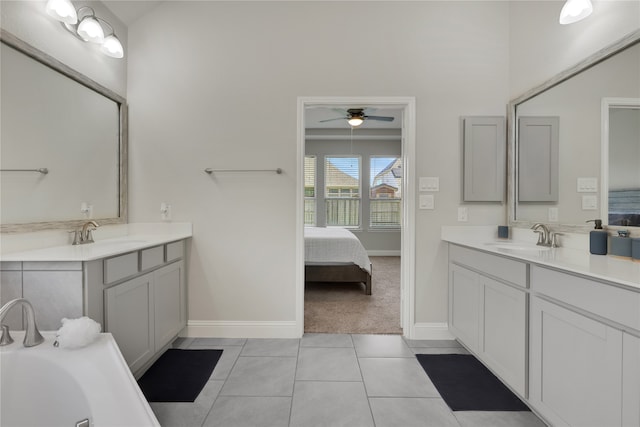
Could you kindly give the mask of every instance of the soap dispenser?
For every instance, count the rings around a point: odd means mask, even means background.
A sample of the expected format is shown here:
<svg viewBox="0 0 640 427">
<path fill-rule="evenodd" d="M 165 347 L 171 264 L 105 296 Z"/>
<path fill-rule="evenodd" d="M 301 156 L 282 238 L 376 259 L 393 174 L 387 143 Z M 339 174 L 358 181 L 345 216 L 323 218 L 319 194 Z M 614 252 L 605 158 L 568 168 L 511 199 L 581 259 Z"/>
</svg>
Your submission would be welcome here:
<svg viewBox="0 0 640 427">
<path fill-rule="evenodd" d="M 602 219 L 593 219 L 585 222 L 595 222 L 595 228 L 590 233 L 590 253 L 598 255 L 607 255 L 608 232 L 602 228 Z"/>
</svg>

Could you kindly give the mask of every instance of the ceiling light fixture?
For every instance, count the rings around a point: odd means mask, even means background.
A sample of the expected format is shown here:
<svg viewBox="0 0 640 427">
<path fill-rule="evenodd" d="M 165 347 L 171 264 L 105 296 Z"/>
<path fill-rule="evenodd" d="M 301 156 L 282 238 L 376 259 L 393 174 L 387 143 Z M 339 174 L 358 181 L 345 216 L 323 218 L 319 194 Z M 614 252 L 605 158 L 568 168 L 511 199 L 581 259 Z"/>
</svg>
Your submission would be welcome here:
<svg viewBox="0 0 640 427">
<path fill-rule="evenodd" d="M 360 126 L 364 122 L 363 118 L 358 116 L 355 116 L 348 119 L 348 124 L 353 127 L 357 127 Z"/>
<path fill-rule="evenodd" d="M 561 11 L 559 19 L 559 23 L 563 25 L 571 24 L 579 21 L 589 16 L 593 12 L 593 7 L 590 0 L 567 0 Z"/>
<path fill-rule="evenodd" d="M 47 13 L 55 19 L 61 22 L 64 27 L 75 36 L 84 41 L 101 45 L 100 49 L 102 53 L 114 58 L 124 58 L 124 53 L 123 46 L 115 34 L 113 26 L 105 20 L 95 15 L 95 11 L 90 7 L 84 6 L 76 10 L 70 0 L 48 0 L 46 8 Z M 105 36 L 105 32 L 103 25 L 109 28 Z"/>
</svg>

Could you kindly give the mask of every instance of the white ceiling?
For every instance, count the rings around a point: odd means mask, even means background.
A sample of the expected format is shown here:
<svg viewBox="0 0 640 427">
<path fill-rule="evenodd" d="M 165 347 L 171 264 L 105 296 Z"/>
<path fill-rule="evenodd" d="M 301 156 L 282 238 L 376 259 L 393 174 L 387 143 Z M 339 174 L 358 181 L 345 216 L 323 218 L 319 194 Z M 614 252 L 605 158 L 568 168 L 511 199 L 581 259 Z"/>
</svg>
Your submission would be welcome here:
<svg viewBox="0 0 640 427">
<path fill-rule="evenodd" d="M 160 4 L 163 0 L 102 0 L 103 4 L 126 25 L 130 25 L 141 17 Z"/>
</svg>

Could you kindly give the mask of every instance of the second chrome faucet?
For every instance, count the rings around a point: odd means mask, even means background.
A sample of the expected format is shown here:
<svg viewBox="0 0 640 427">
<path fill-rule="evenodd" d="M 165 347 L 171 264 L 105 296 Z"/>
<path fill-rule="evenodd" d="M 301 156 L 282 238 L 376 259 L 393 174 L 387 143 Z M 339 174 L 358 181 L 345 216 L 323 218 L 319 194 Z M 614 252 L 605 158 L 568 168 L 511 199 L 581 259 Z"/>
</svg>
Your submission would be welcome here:
<svg viewBox="0 0 640 427">
<path fill-rule="evenodd" d="M 538 234 L 538 238 L 537 245 L 542 246 L 546 246 L 554 248 L 560 247 L 557 240 L 557 235 L 562 235 L 562 233 L 553 232 L 549 230 L 547 226 L 541 223 L 535 223 L 531 228 L 534 232 Z"/>
<path fill-rule="evenodd" d="M 94 221 L 89 221 L 84 223 L 81 228 L 70 232 L 74 234 L 72 245 L 77 245 L 82 244 L 93 243 L 94 241 L 92 234 L 92 231 L 99 227 L 98 223 Z"/>
</svg>

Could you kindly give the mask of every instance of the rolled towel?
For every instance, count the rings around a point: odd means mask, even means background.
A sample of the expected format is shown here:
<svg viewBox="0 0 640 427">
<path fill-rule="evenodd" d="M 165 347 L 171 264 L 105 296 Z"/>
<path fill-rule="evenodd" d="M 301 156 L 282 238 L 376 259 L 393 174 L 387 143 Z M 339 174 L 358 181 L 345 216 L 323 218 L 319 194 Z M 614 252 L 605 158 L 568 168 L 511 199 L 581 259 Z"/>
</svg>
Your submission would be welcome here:
<svg viewBox="0 0 640 427">
<path fill-rule="evenodd" d="M 71 349 L 84 347 L 94 341 L 98 336 L 101 331 L 101 325 L 88 317 L 79 317 L 81 318 L 72 319 L 62 318 L 62 326 L 56 333 L 57 338 L 54 344 L 56 347 L 67 348 Z"/>
</svg>

